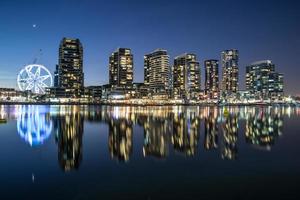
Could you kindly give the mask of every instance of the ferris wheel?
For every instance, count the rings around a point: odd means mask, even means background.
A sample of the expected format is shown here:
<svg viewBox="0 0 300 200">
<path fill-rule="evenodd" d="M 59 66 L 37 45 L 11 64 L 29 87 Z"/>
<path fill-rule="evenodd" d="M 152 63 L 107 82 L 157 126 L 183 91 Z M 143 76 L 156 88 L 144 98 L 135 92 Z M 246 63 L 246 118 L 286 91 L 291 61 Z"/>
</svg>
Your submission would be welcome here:
<svg viewBox="0 0 300 200">
<path fill-rule="evenodd" d="M 17 107 L 17 129 L 18 133 L 26 142 L 30 144 L 30 146 L 38 146 L 43 144 L 50 136 L 52 131 L 53 125 L 52 120 L 48 117 L 47 116 L 48 111 L 43 107 L 39 106 L 21 106 Z"/>
<path fill-rule="evenodd" d="M 44 66 L 39 64 L 32 64 L 24 67 L 19 73 L 17 79 L 18 86 L 21 91 L 32 91 L 33 93 L 40 94 L 45 94 L 45 90 L 47 87 L 51 87 L 53 83 L 53 79 L 51 74 L 49 70 Z"/>
</svg>

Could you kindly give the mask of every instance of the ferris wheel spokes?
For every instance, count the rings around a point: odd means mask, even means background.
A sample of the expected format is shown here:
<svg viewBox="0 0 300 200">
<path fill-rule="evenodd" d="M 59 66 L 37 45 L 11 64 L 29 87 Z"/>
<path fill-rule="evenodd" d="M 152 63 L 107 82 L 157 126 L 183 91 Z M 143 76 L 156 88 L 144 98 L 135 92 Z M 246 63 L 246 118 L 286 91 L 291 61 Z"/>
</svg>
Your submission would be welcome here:
<svg viewBox="0 0 300 200">
<path fill-rule="evenodd" d="M 45 92 L 45 88 L 50 87 L 52 86 L 53 80 L 52 76 L 48 69 L 42 65 L 34 64 L 26 66 L 20 71 L 20 72 L 18 76 L 18 85 L 20 90 L 22 91 L 29 90 L 35 93 L 40 94 L 44 94 Z"/>
</svg>

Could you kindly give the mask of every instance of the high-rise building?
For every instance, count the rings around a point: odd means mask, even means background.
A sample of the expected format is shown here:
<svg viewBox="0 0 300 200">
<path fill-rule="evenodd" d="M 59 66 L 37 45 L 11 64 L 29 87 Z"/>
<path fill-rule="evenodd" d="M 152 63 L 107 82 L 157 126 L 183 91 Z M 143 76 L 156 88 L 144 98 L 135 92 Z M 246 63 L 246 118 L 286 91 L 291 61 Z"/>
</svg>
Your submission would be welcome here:
<svg viewBox="0 0 300 200">
<path fill-rule="evenodd" d="M 169 56 L 166 50 L 158 49 L 151 53 L 144 56 L 144 81 L 145 85 L 149 88 L 149 94 L 154 95 L 152 94 L 158 95 L 162 95 L 168 97 L 168 92 L 170 89 L 171 82 L 170 81 L 170 73 Z"/>
<path fill-rule="evenodd" d="M 239 70 L 238 68 L 239 54 L 238 50 L 233 49 L 231 50 L 224 50 L 221 55 L 222 59 L 222 85 L 222 93 L 227 96 L 227 95 L 236 94 L 238 90 L 239 83 L 238 82 Z"/>
<path fill-rule="evenodd" d="M 54 87 L 59 87 L 59 72 L 58 74 L 59 69 L 59 65 L 56 65 L 55 71 L 54 74 Z"/>
<path fill-rule="evenodd" d="M 281 99 L 284 95 L 284 74 L 275 72 L 270 74 L 270 90 L 271 98 L 274 99 Z"/>
<path fill-rule="evenodd" d="M 83 61 L 83 48 L 81 43 L 79 39 L 63 38 L 60 44 L 59 51 L 59 63 L 56 70 L 55 75 L 55 87 L 66 89 L 65 90 L 69 97 L 78 97 L 81 95 L 84 85 Z"/>
<path fill-rule="evenodd" d="M 249 91 L 251 97 L 258 99 L 267 99 L 274 98 L 276 99 L 283 96 L 283 75 L 279 73 L 275 72 L 275 65 L 269 60 L 263 60 L 265 61 L 261 61 L 255 62 L 246 67 L 246 90 Z"/>
<path fill-rule="evenodd" d="M 205 68 L 205 93 L 209 99 L 214 99 L 218 98 L 219 94 L 219 65 L 218 60 L 207 60 L 204 62 Z"/>
<path fill-rule="evenodd" d="M 127 89 L 125 88 L 131 88 L 133 83 L 133 56 L 130 49 L 126 48 L 119 48 L 114 52 L 112 53 L 109 59 L 109 82 L 112 87 L 117 88 L 115 87 Z"/>
<path fill-rule="evenodd" d="M 196 99 L 199 97 L 199 93 L 201 89 L 201 78 L 200 65 L 198 61 L 196 60 L 196 56 L 195 54 L 191 54 L 185 53 L 185 54 L 175 57 L 174 61 L 173 72 L 173 89 L 174 97 L 177 99 L 182 99 L 187 100 Z"/>
</svg>

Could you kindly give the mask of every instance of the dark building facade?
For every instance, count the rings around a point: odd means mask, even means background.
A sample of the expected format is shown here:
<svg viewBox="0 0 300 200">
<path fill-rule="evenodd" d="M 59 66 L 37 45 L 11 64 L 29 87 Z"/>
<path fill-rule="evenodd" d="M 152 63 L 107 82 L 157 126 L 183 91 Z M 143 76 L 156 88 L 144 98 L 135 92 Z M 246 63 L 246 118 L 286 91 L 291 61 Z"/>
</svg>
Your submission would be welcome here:
<svg viewBox="0 0 300 200">
<path fill-rule="evenodd" d="M 56 65 L 54 75 L 54 87 L 57 87 L 55 88 L 59 87 L 59 65 Z"/>
<path fill-rule="evenodd" d="M 101 101 L 102 93 L 102 86 L 89 86 L 84 88 L 84 97 L 87 98 L 90 103 L 99 103 Z"/>
<path fill-rule="evenodd" d="M 175 99 L 182 99 L 189 100 L 198 98 L 201 88 L 201 76 L 200 65 L 198 61 L 196 59 L 196 55 L 194 54 L 189 54 L 185 53 L 185 54 L 175 57 L 174 61 L 173 72 L 173 92 Z"/>
<path fill-rule="evenodd" d="M 112 87 L 127 88 L 131 88 L 133 83 L 133 56 L 130 49 L 126 48 L 119 48 L 114 52 L 113 52 L 109 58 L 109 83 Z"/>
<path fill-rule="evenodd" d="M 248 90 L 252 98 L 261 99 L 276 99 L 282 97 L 283 97 L 283 74 L 282 74 L 275 72 L 275 65 L 269 60 L 263 60 L 265 61 L 261 61 L 255 62 L 250 65 L 246 67 L 246 90 Z"/>
<path fill-rule="evenodd" d="M 144 82 L 147 87 L 148 85 L 149 93 L 151 96 L 156 95 L 165 96 L 167 99 L 169 92 L 171 83 L 170 78 L 171 75 L 169 61 L 169 55 L 168 55 L 166 50 L 158 49 L 151 53 L 144 56 Z"/>
<path fill-rule="evenodd" d="M 56 68 L 55 77 L 55 87 L 62 88 L 65 90 L 68 97 L 80 97 L 82 93 L 84 86 L 83 60 L 83 48 L 81 43 L 79 39 L 63 38 L 60 44 L 59 51 L 59 63 Z"/>
<path fill-rule="evenodd" d="M 239 67 L 238 69 L 239 54 L 238 50 L 232 49 L 230 50 L 225 50 L 221 53 L 222 61 L 222 92 L 225 96 L 233 94 L 236 94 L 239 88 L 239 82 L 238 84 L 239 76 Z"/>
<path fill-rule="evenodd" d="M 217 99 L 219 96 L 219 61 L 217 60 L 207 60 L 204 62 L 205 68 L 205 95 L 207 95 L 207 98 L 213 99 Z"/>
</svg>

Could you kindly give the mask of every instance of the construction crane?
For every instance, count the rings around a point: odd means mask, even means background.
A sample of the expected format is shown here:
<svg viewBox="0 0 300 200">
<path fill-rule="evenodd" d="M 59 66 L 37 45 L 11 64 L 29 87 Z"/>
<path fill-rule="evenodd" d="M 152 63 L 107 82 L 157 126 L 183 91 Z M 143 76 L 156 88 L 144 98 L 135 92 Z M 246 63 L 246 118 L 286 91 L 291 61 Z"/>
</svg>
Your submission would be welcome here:
<svg viewBox="0 0 300 200">
<path fill-rule="evenodd" d="M 41 50 L 40 48 L 36 56 L 35 55 L 32 63 L 35 64 L 37 64 L 37 60 L 38 62 L 41 58 L 43 54 L 42 52 L 42 48 Z"/>
</svg>

